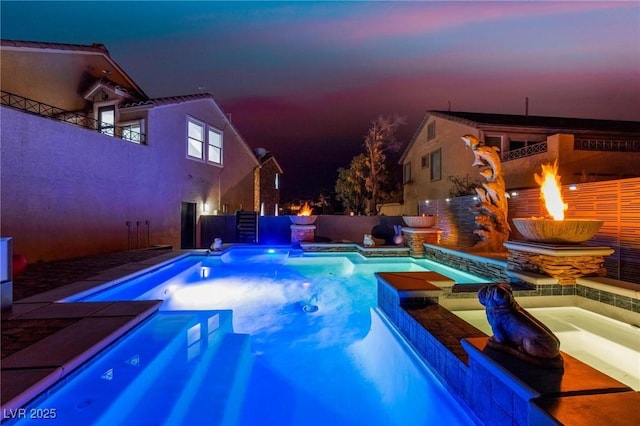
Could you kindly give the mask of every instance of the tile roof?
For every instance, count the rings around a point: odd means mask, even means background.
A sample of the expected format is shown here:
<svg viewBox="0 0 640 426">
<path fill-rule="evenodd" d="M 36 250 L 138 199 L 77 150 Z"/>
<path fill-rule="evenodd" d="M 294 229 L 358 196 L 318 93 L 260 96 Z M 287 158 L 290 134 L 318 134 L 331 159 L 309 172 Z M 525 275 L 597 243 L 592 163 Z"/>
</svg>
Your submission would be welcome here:
<svg viewBox="0 0 640 426">
<path fill-rule="evenodd" d="M 205 99 L 210 99 L 215 102 L 213 95 L 209 93 L 200 93 L 196 94 L 177 96 L 156 98 L 138 102 L 121 105 L 121 108 L 144 106 L 148 105 L 151 106 L 155 106 L 176 104 L 194 100 Z"/>
<path fill-rule="evenodd" d="M 108 51 L 105 45 L 98 43 L 94 43 L 91 45 L 84 45 L 61 43 L 46 42 L 26 41 L 13 40 L 1 39 L 1 46 L 34 48 L 79 51 L 95 52 L 105 54 L 110 56 Z"/>
<path fill-rule="evenodd" d="M 465 123 L 474 127 L 483 126 L 502 126 L 517 127 L 540 128 L 560 130 L 585 131 L 604 131 L 632 133 L 640 133 L 640 121 L 627 121 L 554 117 L 526 115 L 519 115 L 452 111 L 430 110 L 427 114 Z"/>
</svg>

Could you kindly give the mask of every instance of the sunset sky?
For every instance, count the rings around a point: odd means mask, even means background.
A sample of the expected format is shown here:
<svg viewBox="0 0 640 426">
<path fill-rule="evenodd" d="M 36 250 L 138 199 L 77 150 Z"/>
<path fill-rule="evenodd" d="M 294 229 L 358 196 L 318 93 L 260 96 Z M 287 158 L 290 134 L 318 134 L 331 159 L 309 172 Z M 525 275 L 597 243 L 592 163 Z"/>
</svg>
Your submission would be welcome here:
<svg viewBox="0 0 640 426">
<path fill-rule="evenodd" d="M 332 191 L 339 167 L 347 167 L 352 157 L 362 150 L 363 136 L 375 116 L 399 114 L 408 119 L 400 134 L 406 145 L 428 109 L 523 114 L 529 97 L 529 114 L 640 121 L 640 2 L 573 1 L 491 2 L 428 1 L 416 2 L 75 2 L 14 2 L 3 0 L 1 4 L 1 36 L 5 39 L 80 44 L 103 43 L 114 59 L 152 98 L 210 91 L 224 111 L 231 114 L 233 124 L 252 147 L 265 147 L 274 154 L 286 173 L 283 177 L 283 197 L 314 197 L 322 188 Z"/>
</svg>

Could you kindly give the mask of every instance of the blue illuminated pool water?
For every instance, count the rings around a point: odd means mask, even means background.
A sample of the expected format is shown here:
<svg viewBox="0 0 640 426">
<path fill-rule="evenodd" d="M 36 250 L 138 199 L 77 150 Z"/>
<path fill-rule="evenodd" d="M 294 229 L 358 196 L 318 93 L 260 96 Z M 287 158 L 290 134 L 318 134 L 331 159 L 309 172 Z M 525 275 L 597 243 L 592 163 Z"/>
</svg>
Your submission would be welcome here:
<svg viewBox="0 0 640 426">
<path fill-rule="evenodd" d="M 312 255 L 281 251 L 233 250 L 218 257 L 191 256 L 144 276 L 80 299 L 87 301 L 164 299 L 161 312 L 91 362 L 68 383 L 38 401 L 34 408 L 56 407 L 57 418 L 47 424 L 157 424 L 292 425 L 424 425 L 430 424 L 467 425 L 473 421 L 406 345 L 377 310 L 375 272 L 435 269 L 459 282 L 480 282 L 484 280 L 427 261 L 399 258 L 367 260 L 358 255 Z"/>
</svg>

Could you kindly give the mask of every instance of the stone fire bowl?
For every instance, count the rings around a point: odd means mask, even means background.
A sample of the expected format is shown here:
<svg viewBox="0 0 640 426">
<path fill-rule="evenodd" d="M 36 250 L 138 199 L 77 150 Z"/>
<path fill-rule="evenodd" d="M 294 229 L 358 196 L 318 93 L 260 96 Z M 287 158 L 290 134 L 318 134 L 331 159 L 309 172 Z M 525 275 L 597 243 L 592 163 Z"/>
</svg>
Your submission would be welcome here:
<svg viewBox="0 0 640 426">
<path fill-rule="evenodd" d="M 294 225 L 310 225 L 314 224 L 317 218 L 317 215 L 302 216 L 290 215 L 289 217 L 291 221 Z"/>
<path fill-rule="evenodd" d="M 515 227 L 527 240 L 536 242 L 568 244 L 575 244 L 585 242 L 594 236 L 605 222 L 600 220 L 586 219 L 566 219 L 561 221 L 557 221 L 549 219 L 529 218 L 514 218 L 513 221 Z"/>
<path fill-rule="evenodd" d="M 434 215 L 435 216 L 403 216 L 403 219 L 406 225 L 411 228 L 429 228 L 434 226 L 437 222 L 438 217 Z"/>
</svg>

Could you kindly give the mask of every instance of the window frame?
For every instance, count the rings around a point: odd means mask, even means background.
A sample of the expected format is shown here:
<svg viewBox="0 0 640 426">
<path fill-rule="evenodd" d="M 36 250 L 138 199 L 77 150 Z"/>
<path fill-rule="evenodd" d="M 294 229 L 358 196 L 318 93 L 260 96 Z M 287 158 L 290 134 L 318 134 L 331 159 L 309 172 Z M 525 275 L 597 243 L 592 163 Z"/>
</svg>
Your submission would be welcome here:
<svg viewBox="0 0 640 426">
<path fill-rule="evenodd" d="M 146 144 L 144 130 L 145 122 L 142 118 L 141 120 L 132 120 L 117 124 L 121 134 L 121 139 L 132 143 L 139 144 Z M 138 140 L 125 136 L 127 132 L 137 133 L 138 137 Z M 139 127 L 140 131 L 133 131 L 130 127 L 135 127 Z"/>
<path fill-rule="evenodd" d="M 117 118 L 116 113 L 116 107 L 115 103 L 111 103 L 98 106 L 96 111 L 97 115 L 96 119 L 97 123 L 98 131 L 103 134 L 114 137 L 116 136 L 115 134 Z M 103 121 L 103 114 L 106 112 L 112 112 L 113 116 L 113 122 Z"/>
<path fill-rule="evenodd" d="M 430 168 L 430 156 L 429 154 L 425 154 L 421 156 L 421 167 L 422 169 L 426 169 Z"/>
<path fill-rule="evenodd" d="M 207 125 L 207 131 L 206 133 L 207 137 L 206 144 L 207 148 L 206 159 L 207 162 L 212 164 L 222 166 L 223 164 L 223 132 L 220 130 L 211 126 Z M 219 146 L 213 144 L 210 137 L 212 133 L 217 135 L 219 142 Z M 211 155 L 212 149 L 218 153 L 218 160 L 212 160 Z"/>
<path fill-rule="evenodd" d="M 403 165 L 403 184 L 406 184 L 411 183 L 411 162 L 409 161 Z"/>
<path fill-rule="evenodd" d="M 223 167 L 224 143 L 224 132 L 221 130 L 191 116 L 187 115 L 186 136 L 186 158 L 192 160 L 202 162 L 213 165 Z M 200 128 L 202 133 L 201 135 L 202 139 L 192 138 L 190 134 L 190 125 L 192 124 Z M 192 141 L 197 141 L 201 148 L 200 157 L 191 154 L 190 151 Z M 217 150 L 219 157 L 218 159 L 212 159 L 213 155 L 211 155 L 212 149 Z M 210 134 L 216 134 L 216 138 L 219 142 L 219 146 L 212 143 L 213 139 Z"/>
<path fill-rule="evenodd" d="M 430 152 L 430 178 L 431 182 L 442 180 L 442 151 L 440 148 Z M 437 157 L 437 161 L 433 160 Z"/>
<path fill-rule="evenodd" d="M 430 122 L 427 125 L 427 141 L 429 141 L 435 138 L 436 136 L 436 122 L 435 120 Z"/>
<path fill-rule="evenodd" d="M 187 124 L 186 128 L 187 136 L 186 152 L 187 158 L 198 161 L 205 161 L 205 143 L 206 127 L 205 123 L 188 116 L 187 119 Z M 199 140 L 191 137 L 190 126 L 192 124 L 201 128 L 202 132 L 201 136 L 203 140 Z M 200 156 L 192 155 L 190 150 L 192 139 L 200 144 Z"/>
<path fill-rule="evenodd" d="M 484 145 L 487 146 L 493 146 L 497 147 L 502 153 L 503 149 L 503 145 L 505 141 L 505 137 L 502 135 L 485 135 L 484 140 Z M 494 143 L 488 143 L 488 142 L 489 137 L 490 138 L 494 139 Z M 500 141 L 498 146 L 494 144 L 497 139 L 501 140 Z"/>
</svg>

